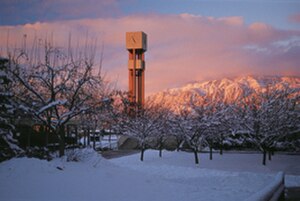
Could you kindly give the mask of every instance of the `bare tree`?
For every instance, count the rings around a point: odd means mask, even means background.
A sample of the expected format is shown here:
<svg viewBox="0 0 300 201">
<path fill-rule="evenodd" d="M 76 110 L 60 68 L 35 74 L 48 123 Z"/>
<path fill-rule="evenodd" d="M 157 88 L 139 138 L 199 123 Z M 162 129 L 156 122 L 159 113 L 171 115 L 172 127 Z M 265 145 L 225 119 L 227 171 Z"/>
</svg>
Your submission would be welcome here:
<svg viewBox="0 0 300 201">
<path fill-rule="evenodd" d="M 114 101 L 112 97 L 114 93 L 114 92 L 109 85 L 107 86 L 102 86 L 107 88 L 104 91 L 102 88 L 101 96 L 99 97 L 98 104 L 93 104 L 94 107 L 89 110 L 84 112 L 85 113 L 80 114 L 80 118 L 81 126 L 83 130 L 86 135 L 83 137 L 87 138 L 88 144 L 89 147 L 91 142 L 92 144 L 93 149 L 96 149 L 96 140 L 97 138 L 99 142 L 100 141 L 100 137 L 102 130 L 103 132 L 106 128 L 110 127 L 113 122 L 112 118 L 111 113 L 113 110 L 113 101 Z M 91 139 L 91 136 L 93 140 L 89 140 Z M 85 138 L 84 141 L 86 140 Z"/>
<path fill-rule="evenodd" d="M 199 122 L 197 118 L 201 118 L 191 112 L 191 111 L 187 109 L 185 110 L 181 110 L 179 114 L 175 116 L 174 120 L 174 124 L 175 122 L 177 128 L 177 132 L 181 132 L 183 135 L 184 141 L 192 150 L 194 154 L 195 162 L 197 164 L 199 164 L 199 160 L 198 153 L 203 147 L 205 143 L 205 138 L 204 131 L 202 128 L 203 125 L 199 124 Z"/>
<path fill-rule="evenodd" d="M 220 154 L 221 155 L 223 154 L 224 144 L 224 142 L 231 134 L 236 132 L 238 128 L 238 122 L 239 120 L 237 116 L 238 110 L 236 105 L 234 104 L 226 103 L 222 102 L 218 102 L 216 103 L 215 104 L 215 112 L 216 110 L 215 117 L 218 122 L 214 127 L 213 132 L 214 132 L 216 137 L 216 142 L 217 140 L 219 146 Z"/>
<path fill-rule="evenodd" d="M 157 141 L 157 147 L 159 151 L 159 157 L 162 157 L 162 152 L 165 147 L 166 143 L 170 137 L 171 136 L 173 135 L 171 122 L 172 114 L 170 110 L 165 107 L 161 104 L 158 104 L 157 107 L 157 111 L 160 115 L 160 119 L 159 117 L 157 124 L 157 130 L 155 134 L 155 137 Z"/>
<path fill-rule="evenodd" d="M 102 104 L 102 96 L 101 92 L 105 83 L 100 73 L 96 72 L 94 61 L 96 51 L 94 46 L 90 46 L 86 45 L 84 53 L 73 51 L 70 46 L 67 51 L 61 48 L 53 46 L 51 42 L 45 40 L 43 47 L 39 42 L 39 46 L 34 44 L 31 53 L 24 49 L 14 54 L 9 54 L 10 65 L 10 69 L 15 81 L 15 86 L 14 90 L 16 99 L 19 103 L 19 108 L 31 114 L 32 118 L 43 124 L 59 137 L 59 155 L 63 157 L 65 146 L 65 126 L 67 122 L 84 112 L 88 112 L 99 104 Z M 44 49 L 44 54 L 40 53 L 40 49 Z M 34 50 L 39 48 L 39 51 Z"/>
<path fill-rule="evenodd" d="M 147 102 L 143 108 L 142 108 L 134 115 L 125 114 L 122 119 L 120 123 L 119 121 L 119 126 L 120 132 L 124 135 L 131 137 L 137 140 L 138 141 L 141 152 L 140 160 L 143 161 L 144 159 L 144 154 L 145 150 L 149 147 L 149 141 L 150 141 L 155 138 L 156 133 L 159 131 L 160 121 L 162 117 L 162 112 L 161 114 L 158 110 L 158 106 L 154 104 L 148 103 Z"/>
<path fill-rule="evenodd" d="M 249 98 L 244 100 L 243 105 L 243 110 L 241 114 L 243 121 L 241 122 L 244 129 L 245 137 L 250 139 L 252 143 L 256 145 L 263 153 L 263 157 L 262 164 L 266 166 L 266 158 L 267 152 L 271 152 L 274 147 L 278 141 L 286 136 L 298 127 L 299 121 L 297 117 L 296 104 L 299 100 L 299 93 L 292 89 L 287 86 L 282 86 L 284 87 L 278 89 L 270 87 L 266 87 L 266 91 L 262 91 L 257 93 Z"/>
<path fill-rule="evenodd" d="M 200 102 L 196 102 L 195 100 L 191 99 L 190 104 L 190 106 L 192 110 L 195 115 L 196 122 L 194 122 L 198 125 L 199 131 L 197 132 L 201 132 L 202 135 L 204 140 L 203 139 L 203 144 L 209 146 L 210 152 L 210 158 L 212 161 L 212 152 L 214 144 L 216 144 L 219 138 L 219 136 L 221 120 L 223 117 L 223 110 L 221 110 L 222 106 L 222 102 L 214 99 L 208 95 L 206 95 L 204 99 Z"/>
</svg>

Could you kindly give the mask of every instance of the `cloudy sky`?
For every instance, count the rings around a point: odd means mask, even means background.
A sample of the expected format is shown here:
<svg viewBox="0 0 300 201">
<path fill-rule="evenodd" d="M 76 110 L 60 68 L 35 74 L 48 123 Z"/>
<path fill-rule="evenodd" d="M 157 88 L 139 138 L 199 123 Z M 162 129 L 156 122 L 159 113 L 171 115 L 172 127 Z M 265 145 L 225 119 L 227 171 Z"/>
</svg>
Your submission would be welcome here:
<svg viewBox="0 0 300 201">
<path fill-rule="evenodd" d="M 146 90 L 148 94 L 169 88 L 177 87 L 190 82 L 252 74 L 257 75 L 295 75 L 300 76 L 300 0 L 294 0 L 25 0 L 1 0 L 0 13 L 0 51 L 3 55 L 7 45 L 19 46 L 25 33 L 29 40 L 33 38 L 44 38 L 52 34 L 56 45 L 67 46 L 70 32 L 74 41 L 79 41 L 87 37 L 97 40 L 98 50 L 103 49 L 104 60 L 103 66 L 108 78 L 117 82 L 117 86 L 122 89 L 127 89 L 127 54 L 125 46 L 125 31 L 145 31 L 148 36 L 148 50 L 146 54 Z"/>
</svg>

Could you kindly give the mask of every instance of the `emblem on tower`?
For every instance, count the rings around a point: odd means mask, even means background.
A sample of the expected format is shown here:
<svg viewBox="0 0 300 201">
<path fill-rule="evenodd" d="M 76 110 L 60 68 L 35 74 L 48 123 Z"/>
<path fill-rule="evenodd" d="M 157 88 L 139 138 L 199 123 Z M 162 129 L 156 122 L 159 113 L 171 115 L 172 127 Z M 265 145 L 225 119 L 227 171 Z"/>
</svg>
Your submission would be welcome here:
<svg viewBox="0 0 300 201">
<path fill-rule="evenodd" d="M 139 108 L 143 107 L 145 99 L 145 55 L 144 55 L 147 49 L 147 36 L 144 32 L 140 31 L 138 32 L 127 32 L 126 35 L 126 47 L 129 53 L 128 65 L 129 77 L 129 99 L 131 106 L 131 110 L 135 111 Z"/>
</svg>

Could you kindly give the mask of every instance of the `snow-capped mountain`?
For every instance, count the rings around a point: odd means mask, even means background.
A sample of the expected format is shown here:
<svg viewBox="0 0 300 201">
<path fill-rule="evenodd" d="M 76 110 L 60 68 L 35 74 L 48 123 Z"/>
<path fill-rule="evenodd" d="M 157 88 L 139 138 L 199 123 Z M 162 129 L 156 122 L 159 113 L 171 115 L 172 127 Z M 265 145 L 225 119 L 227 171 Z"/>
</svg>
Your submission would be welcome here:
<svg viewBox="0 0 300 201">
<path fill-rule="evenodd" d="M 227 102 L 233 102 L 242 97 L 250 95 L 255 92 L 266 90 L 267 87 L 276 88 L 280 88 L 286 85 L 292 88 L 300 89 L 300 77 L 274 76 L 246 76 L 242 77 L 237 77 L 232 79 L 226 78 L 218 80 L 214 80 L 202 82 L 197 82 L 185 85 L 185 86 L 178 88 L 169 89 L 165 91 L 159 92 L 148 97 L 148 100 L 158 103 L 162 102 L 172 107 L 175 107 L 186 104 L 190 99 L 192 97 L 200 98 L 206 95 L 208 95 L 214 99 L 220 99 Z"/>
</svg>

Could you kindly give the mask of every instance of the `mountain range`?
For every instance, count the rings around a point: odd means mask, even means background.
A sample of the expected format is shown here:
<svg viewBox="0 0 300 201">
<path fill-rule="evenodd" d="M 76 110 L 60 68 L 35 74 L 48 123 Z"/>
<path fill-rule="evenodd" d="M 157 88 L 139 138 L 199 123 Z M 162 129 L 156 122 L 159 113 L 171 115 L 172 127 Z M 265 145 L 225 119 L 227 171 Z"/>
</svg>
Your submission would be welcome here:
<svg viewBox="0 0 300 201">
<path fill-rule="evenodd" d="M 192 98 L 201 98 L 208 94 L 212 99 L 220 99 L 227 102 L 234 102 L 240 98 L 253 94 L 251 93 L 262 91 L 269 87 L 274 88 L 280 88 L 287 84 L 290 88 L 299 89 L 300 91 L 300 77 L 290 76 L 242 76 L 244 77 L 226 78 L 217 80 L 213 80 L 201 82 L 196 82 L 188 84 L 178 88 L 174 88 L 159 92 L 148 97 L 148 100 L 157 103 L 163 103 L 167 105 L 176 110 L 175 107 L 181 106 L 185 104 Z"/>
</svg>

